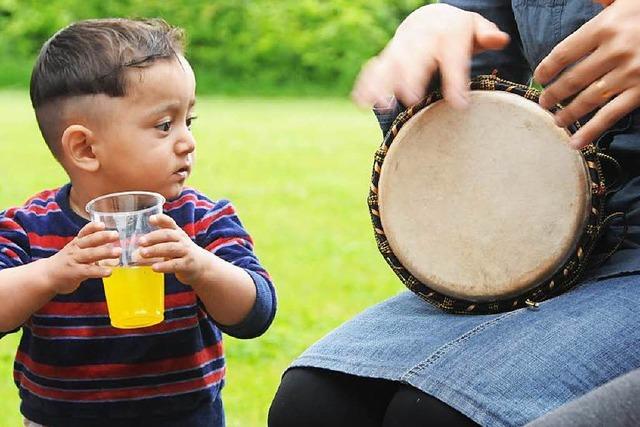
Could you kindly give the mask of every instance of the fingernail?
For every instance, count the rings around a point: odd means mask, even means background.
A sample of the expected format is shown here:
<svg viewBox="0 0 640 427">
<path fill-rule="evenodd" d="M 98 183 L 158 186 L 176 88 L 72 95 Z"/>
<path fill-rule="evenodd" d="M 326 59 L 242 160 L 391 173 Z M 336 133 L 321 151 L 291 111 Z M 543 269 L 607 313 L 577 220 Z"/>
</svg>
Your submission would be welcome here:
<svg viewBox="0 0 640 427">
<path fill-rule="evenodd" d="M 140 253 L 144 258 L 147 254 L 148 256 L 148 250 L 146 248 L 142 248 L 141 250 L 140 248 Z"/>
</svg>

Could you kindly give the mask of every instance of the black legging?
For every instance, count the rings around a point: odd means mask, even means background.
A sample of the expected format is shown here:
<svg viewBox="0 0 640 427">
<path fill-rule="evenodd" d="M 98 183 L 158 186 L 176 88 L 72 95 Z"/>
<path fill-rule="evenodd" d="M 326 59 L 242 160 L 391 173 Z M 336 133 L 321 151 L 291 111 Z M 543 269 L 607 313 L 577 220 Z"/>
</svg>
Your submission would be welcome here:
<svg viewBox="0 0 640 427">
<path fill-rule="evenodd" d="M 391 381 L 359 377 L 331 371 L 311 368 L 297 368 L 286 371 L 270 408 L 268 422 L 269 427 L 306 426 L 304 427 L 329 426 L 334 427 L 347 426 L 351 427 L 366 426 L 398 427 L 429 426 L 478 426 L 474 422 L 456 410 L 433 397 L 413 387 Z"/>
</svg>

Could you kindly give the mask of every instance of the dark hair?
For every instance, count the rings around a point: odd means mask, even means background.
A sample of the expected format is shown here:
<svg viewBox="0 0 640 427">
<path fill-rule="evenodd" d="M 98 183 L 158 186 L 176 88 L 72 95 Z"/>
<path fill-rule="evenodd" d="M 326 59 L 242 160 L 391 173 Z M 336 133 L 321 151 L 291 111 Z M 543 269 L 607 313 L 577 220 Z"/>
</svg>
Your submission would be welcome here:
<svg viewBox="0 0 640 427">
<path fill-rule="evenodd" d="M 181 29 L 172 27 L 161 19 L 138 20 L 124 19 L 98 19 L 76 22 L 61 30 L 53 36 L 43 45 L 32 72 L 30 87 L 30 93 L 32 104 L 35 109 L 57 98 L 93 94 L 104 94 L 115 97 L 126 95 L 126 85 L 125 72 L 128 67 L 142 67 L 150 65 L 156 59 L 172 57 L 183 51 L 183 33 Z"/>
<path fill-rule="evenodd" d="M 173 27 L 161 19 L 136 20 L 113 18 L 80 21 L 72 24 L 56 33 L 43 45 L 32 72 L 30 86 L 31 100 L 41 132 L 54 157 L 61 161 L 59 142 L 63 129 L 61 129 L 63 117 L 60 106 L 55 103 L 75 96 L 104 94 L 115 98 L 127 95 L 127 69 L 148 67 L 159 59 L 175 57 L 183 53 L 184 47 L 183 31 L 179 28 Z"/>
</svg>

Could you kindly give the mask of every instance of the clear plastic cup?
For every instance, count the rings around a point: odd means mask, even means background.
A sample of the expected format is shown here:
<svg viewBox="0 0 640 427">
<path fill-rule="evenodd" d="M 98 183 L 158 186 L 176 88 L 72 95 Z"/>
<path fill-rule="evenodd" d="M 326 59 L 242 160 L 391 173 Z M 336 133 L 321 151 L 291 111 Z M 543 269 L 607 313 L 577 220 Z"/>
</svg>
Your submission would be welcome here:
<svg viewBox="0 0 640 427">
<path fill-rule="evenodd" d="M 165 198 L 157 193 L 135 191 L 109 194 L 91 200 L 85 207 L 92 221 L 104 223 L 107 230 L 116 230 L 119 235 L 119 246 L 123 249 L 118 264 L 105 264 L 113 268 L 111 276 L 103 279 L 105 293 L 111 325 L 117 328 L 139 328 L 161 323 L 164 319 L 164 274 L 152 271 L 151 265 L 155 260 L 146 260 L 139 257 L 138 239 L 156 228 L 149 223 L 149 218 L 155 214 L 161 214 Z"/>
</svg>

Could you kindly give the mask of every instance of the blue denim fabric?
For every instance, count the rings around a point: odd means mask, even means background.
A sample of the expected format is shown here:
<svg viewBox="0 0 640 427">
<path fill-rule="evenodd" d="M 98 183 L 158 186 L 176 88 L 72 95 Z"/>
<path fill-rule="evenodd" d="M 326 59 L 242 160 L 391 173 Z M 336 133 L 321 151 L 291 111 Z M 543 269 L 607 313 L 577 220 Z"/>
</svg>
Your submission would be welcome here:
<svg viewBox="0 0 640 427">
<path fill-rule="evenodd" d="M 412 293 L 406 291 L 367 310 L 330 333 L 303 353 L 291 366 L 322 368 L 360 376 L 386 379 L 410 384 L 450 405 L 484 426 L 520 426 L 573 399 L 617 377 L 640 367 L 640 317 L 636 314 L 640 299 L 640 152 L 640 117 L 636 111 L 600 138 L 599 144 L 610 145 L 610 153 L 621 163 L 624 173 L 621 188 L 607 200 L 608 211 L 626 211 L 630 230 L 624 245 L 604 266 L 594 267 L 581 284 L 571 291 L 541 303 L 539 310 L 522 309 L 502 314 L 477 316 L 447 314 L 428 304 Z M 535 67 L 556 45 L 602 9 L 590 0 L 448 0 L 443 2 L 481 13 L 510 34 L 513 41 L 505 51 L 481 53 L 474 58 L 472 70 L 473 75 L 486 74 L 497 68 L 499 76 L 526 84 Z M 403 107 L 398 105 L 391 109 L 375 111 L 384 134 Z M 618 240 L 621 226 L 611 228 L 603 244 L 608 245 Z"/>
<path fill-rule="evenodd" d="M 501 314 L 477 316 L 447 314 L 432 306 L 408 291 L 368 309 L 329 334 L 304 352 L 291 366 L 322 368 L 360 376 L 386 379 L 410 384 L 455 408 L 483 426 L 520 426 L 573 399 L 627 372 L 640 367 L 640 317 L 636 314 L 640 301 L 640 275 L 629 275 L 597 281 L 589 281 L 569 292 L 541 303 L 539 310 L 521 309 Z"/>
</svg>

